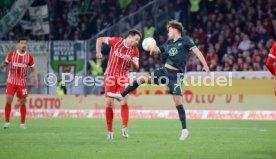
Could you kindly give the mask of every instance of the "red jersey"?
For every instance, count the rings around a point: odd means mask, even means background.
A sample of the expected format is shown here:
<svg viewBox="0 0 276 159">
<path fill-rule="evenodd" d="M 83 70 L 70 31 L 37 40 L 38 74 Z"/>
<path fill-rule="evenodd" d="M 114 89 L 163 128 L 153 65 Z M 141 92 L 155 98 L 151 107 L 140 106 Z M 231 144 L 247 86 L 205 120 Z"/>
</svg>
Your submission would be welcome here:
<svg viewBox="0 0 276 159">
<path fill-rule="evenodd" d="M 273 58 L 271 59 L 276 59 L 276 42 L 274 42 L 269 54 L 269 57 Z"/>
<path fill-rule="evenodd" d="M 25 86 L 26 84 L 26 79 L 28 71 L 28 67 L 34 67 L 34 61 L 33 56 L 28 52 L 23 53 L 25 54 L 20 54 L 17 49 L 9 52 L 6 59 L 5 60 L 8 64 L 9 62 L 9 71 L 8 78 L 7 82 L 11 84 L 17 85 L 21 85 Z"/>
<path fill-rule="evenodd" d="M 131 58 L 138 58 L 139 56 L 138 50 L 137 46 L 133 47 L 130 48 L 125 45 L 125 41 L 123 38 L 119 37 L 113 37 L 107 39 L 107 44 L 111 46 L 111 50 L 110 51 L 108 64 L 107 68 L 105 72 L 105 75 L 110 76 L 125 76 L 129 73 L 131 66 L 131 65 L 130 61 L 125 58 L 127 56 L 125 55 L 130 55 Z"/>
</svg>

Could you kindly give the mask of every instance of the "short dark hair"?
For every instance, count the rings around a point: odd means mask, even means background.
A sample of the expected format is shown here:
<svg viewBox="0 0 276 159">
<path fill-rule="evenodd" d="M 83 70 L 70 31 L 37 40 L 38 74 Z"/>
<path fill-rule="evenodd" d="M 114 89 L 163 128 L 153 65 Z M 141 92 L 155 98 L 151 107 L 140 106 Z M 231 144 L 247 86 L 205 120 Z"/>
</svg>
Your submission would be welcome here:
<svg viewBox="0 0 276 159">
<path fill-rule="evenodd" d="M 19 42 L 23 40 L 29 41 L 28 40 L 26 37 L 20 37 L 19 39 L 18 37 L 18 42 Z"/>
<path fill-rule="evenodd" d="M 128 32 L 128 36 L 131 35 L 132 36 L 139 35 L 141 39 L 142 37 L 142 36 L 141 32 L 135 29 L 133 29 Z"/>
<path fill-rule="evenodd" d="M 181 35 L 182 35 L 184 31 L 184 27 L 183 27 L 182 23 L 175 20 L 170 20 L 167 25 L 167 31 L 170 27 L 176 29 L 177 29 Z"/>
</svg>

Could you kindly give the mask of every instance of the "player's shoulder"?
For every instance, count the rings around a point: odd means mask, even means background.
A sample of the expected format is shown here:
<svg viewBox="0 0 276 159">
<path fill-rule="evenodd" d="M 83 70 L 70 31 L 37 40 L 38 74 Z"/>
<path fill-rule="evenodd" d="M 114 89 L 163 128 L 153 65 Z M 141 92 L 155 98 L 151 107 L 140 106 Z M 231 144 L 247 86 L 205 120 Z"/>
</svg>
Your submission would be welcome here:
<svg viewBox="0 0 276 159">
<path fill-rule="evenodd" d="M 124 39 L 125 38 L 119 37 L 108 37 L 109 40 L 120 41 Z"/>
<path fill-rule="evenodd" d="M 28 56 L 33 56 L 31 52 L 27 51 L 26 50 L 26 54 L 30 55 Z"/>
<path fill-rule="evenodd" d="M 276 48 L 276 41 L 274 41 L 272 47 L 275 48 Z"/>
<path fill-rule="evenodd" d="M 192 38 L 189 36 L 184 36 L 179 39 L 185 42 L 189 42 L 192 41 Z"/>
<path fill-rule="evenodd" d="M 185 43 L 190 45 L 192 45 L 190 44 L 195 45 L 195 43 L 192 38 L 188 36 L 185 36 L 183 37 L 182 38 L 183 43 Z"/>
<path fill-rule="evenodd" d="M 271 54 L 276 55 L 276 41 L 274 41 L 270 50 L 270 52 Z"/>
<path fill-rule="evenodd" d="M 9 54 L 13 54 L 17 52 L 17 50 L 12 50 L 7 53 Z"/>
</svg>

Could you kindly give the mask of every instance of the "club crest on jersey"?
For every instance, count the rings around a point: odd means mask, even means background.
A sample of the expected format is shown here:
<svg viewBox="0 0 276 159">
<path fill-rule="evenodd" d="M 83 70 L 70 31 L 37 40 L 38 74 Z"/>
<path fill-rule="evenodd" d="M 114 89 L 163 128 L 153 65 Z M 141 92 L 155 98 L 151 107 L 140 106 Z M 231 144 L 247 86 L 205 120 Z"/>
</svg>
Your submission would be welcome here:
<svg viewBox="0 0 276 159">
<path fill-rule="evenodd" d="M 18 67 L 26 67 L 27 65 L 26 64 L 18 63 L 13 63 L 13 66 Z"/>
<path fill-rule="evenodd" d="M 127 60 L 126 55 L 120 52 L 116 51 L 114 51 L 114 53 L 117 57 L 122 58 L 126 60 Z"/>
<path fill-rule="evenodd" d="M 175 56 L 178 52 L 177 48 L 174 47 L 170 49 L 169 52 L 169 56 Z"/>
</svg>

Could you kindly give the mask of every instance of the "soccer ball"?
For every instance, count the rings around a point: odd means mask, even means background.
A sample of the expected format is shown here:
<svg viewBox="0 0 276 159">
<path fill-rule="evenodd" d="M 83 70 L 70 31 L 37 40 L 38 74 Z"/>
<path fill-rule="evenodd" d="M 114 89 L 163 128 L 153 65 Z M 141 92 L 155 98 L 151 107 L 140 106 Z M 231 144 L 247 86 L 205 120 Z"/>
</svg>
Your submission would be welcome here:
<svg viewBox="0 0 276 159">
<path fill-rule="evenodd" d="M 147 38 L 145 38 L 142 43 L 142 46 L 145 51 L 150 51 L 156 46 L 156 42 L 153 38 L 149 37 Z"/>
</svg>

